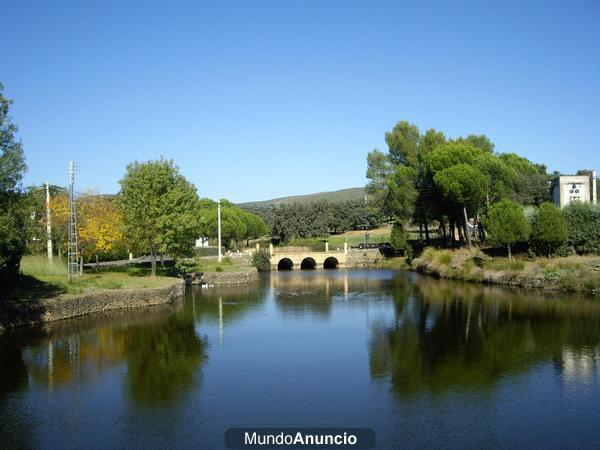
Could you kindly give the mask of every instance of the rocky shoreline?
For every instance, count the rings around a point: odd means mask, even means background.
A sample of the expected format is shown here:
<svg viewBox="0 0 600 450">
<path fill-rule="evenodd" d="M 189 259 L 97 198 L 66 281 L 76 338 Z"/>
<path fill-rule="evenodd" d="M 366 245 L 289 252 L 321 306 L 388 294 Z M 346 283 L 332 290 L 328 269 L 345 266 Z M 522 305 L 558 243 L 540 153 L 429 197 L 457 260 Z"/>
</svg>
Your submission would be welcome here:
<svg viewBox="0 0 600 450">
<path fill-rule="evenodd" d="M 176 299 L 184 295 L 185 285 L 182 280 L 176 279 L 170 286 L 154 288 L 125 289 L 105 290 L 76 295 L 70 294 L 62 294 L 55 297 L 29 301 L 9 301 L 0 303 L 0 332 L 6 329 L 22 326 L 39 324 L 73 318 L 109 311 L 144 308 L 149 306 L 162 305 L 171 303 Z"/>
<path fill-rule="evenodd" d="M 189 285 L 220 285 L 243 284 L 248 284 L 256 282 L 259 280 L 257 269 L 253 268 L 248 270 L 236 272 L 192 272 L 185 275 L 184 276 L 185 283 Z"/>
<path fill-rule="evenodd" d="M 424 252 L 422 256 L 413 260 L 406 269 L 440 278 L 513 287 L 540 289 L 551 291 L 579 292 L 587 294 L 596 295 L 600 293 L 600 257 L 568 257 L 548 259 L 541 258 L 536 261 L 509 261 L 495 259 L 484 255 L 479 251 L 458 250 L 453 252 L 445 250 Z"/>
</svg>

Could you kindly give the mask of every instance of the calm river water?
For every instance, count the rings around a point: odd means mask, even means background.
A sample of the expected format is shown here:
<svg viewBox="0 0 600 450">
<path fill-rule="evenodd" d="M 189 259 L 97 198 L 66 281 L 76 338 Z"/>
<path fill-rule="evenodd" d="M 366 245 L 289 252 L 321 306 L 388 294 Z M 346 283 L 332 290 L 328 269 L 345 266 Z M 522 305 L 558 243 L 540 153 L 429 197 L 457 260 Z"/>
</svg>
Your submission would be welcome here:
<svg viewBox="0 0 600 450">
<path fill-rule="evenodd" d="M 436 280 L 409 273 L 380 270 L 275 272 L 262 278 L 259 285 L 188 290 L 186 298 L 175 305 L 97 316 L 0 334 L 0 448 L 224 448 L 224 431 L 230 427 L 368 427 L 375 430 L 377 448 L 488 448 L 493 447 L 600 448 L 600 301 L 555 294 L 551 296 Z"/>
</svg>

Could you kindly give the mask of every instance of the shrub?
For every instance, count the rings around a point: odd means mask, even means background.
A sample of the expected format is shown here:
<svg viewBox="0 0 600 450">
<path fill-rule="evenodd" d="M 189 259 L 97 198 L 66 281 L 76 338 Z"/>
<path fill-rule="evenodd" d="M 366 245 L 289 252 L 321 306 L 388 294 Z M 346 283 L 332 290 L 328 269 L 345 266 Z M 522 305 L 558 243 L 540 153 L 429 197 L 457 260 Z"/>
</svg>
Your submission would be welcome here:
<svg viewBox="0 0 600 450">
<path fill-rule="evenodd" d="M 268 251 L 264 250 L 259 250 L 253 254 L 252 259 L 252 265 L 260 271 L 270 271 L 271 269 L 270 255 Z"/>
<path fill-rule="evenodd" d="M 411 264 L 414 258 L 413 250 L 411 246 L 407 246 L 404 252 L 404 255 L 407 263 L 410 264 Z"/>
<path fill-rule="evenodd" d="M 483 264 L 486 269 L 494 271 L 508 271 L 506 270 L 515 271 L 522 271 L 525 267 L 524 261 L 515 259 L 509 260 L 501 258 L 485 260 Z"/>
<path fill-rule="evenodd" d="M 562 210 L 562 214 L 565 219 L 567 225 L 568 233 L 567 243 L 579 254 L 589 254 L 591 253 L 600 254 L 600 207 L 597 205 L 585 204 L 576 202 L 569 205 Z"/>
<path fill-rule="evenodd" d="M 390 238 L 390 242 L 395 251 L 398 252 L 405 251 L 408 245 L 407 238 L 407 234 L 403 227 L 401 223 L 395 222 L 392 229 Z"/>
<path fill-rule="evenodd" d="M 531 242 L 538 251 L 544 251 L 549 258 L 553 251 L 562 245 L 568 238 L 568 233 L 567 224 L 559 209 L 550 203 L 542 203 L 533 219 L 531 227 Z"/>
<path fill-rule="evenodd" d="M 175 267 L 179 272 L 184 274 L 197 271 L 198 267 L 197 262 L 193 259 L 181 259 L 176 262 Z"/>
<path fill-rule="evenodd" d="M 21 258 L 25 250 L 26 244 L 26 240 L 23 216 L 22 212 L 17 205 L 11 205 L 5 208 L 2 205 L 4 199 L 0 199 L 0 285 L 5 286 L 15 282 L 19 274 Z"/>
<path fill-rule="evenodd" d="M 438 264 L 443 265 L 449 265 L 452 263 L 453 257 L 452 252 L 448 251 L 441 251 L 436 255 L 435 259 Z"/>
<path fill-rule="evenodd" d="M 434 259 L 436 254 L 436 250 L 434 248 L 430 247 L 426 247 L 423 251 L 421 255 L 421 258 L 429 262 L 433 262 L 433 258 Z"/>
<path fill-rule="evenodd" d="M 215 271 L 218 272 L 222 272 L 224 271 L 223 267 L 222 267 L 219 265 L 218 264 L 215 268 Z"/>
<path fill-rule="evenodd" d="M 525 217 L 523 207 L 516 203 L 509 200 L 503 200 L 492 205 L 489 210 L 488 215 L 485 221 L 485 226 L 489 234 L 488 239 L 496 244 L 504 246 L 507 248 L 509 259 L 512 259 L 512 247 L 519 242 L 526 241 L 528 237 L 530 227 Z"/>
</svg>

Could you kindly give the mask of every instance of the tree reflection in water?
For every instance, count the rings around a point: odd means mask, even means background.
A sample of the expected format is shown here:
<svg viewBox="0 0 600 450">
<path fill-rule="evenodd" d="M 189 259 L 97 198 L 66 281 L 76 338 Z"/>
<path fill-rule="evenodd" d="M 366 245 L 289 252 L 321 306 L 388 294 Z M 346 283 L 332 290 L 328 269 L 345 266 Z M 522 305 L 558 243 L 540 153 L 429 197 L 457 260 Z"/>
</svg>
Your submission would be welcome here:
<svg viewBox="0 0 600 450">
<path fill-rule="evenodd" d="M 177 401 L 186 390 L 195 387 L 200 378 L 200 368 L 207 358 L 207 340 L 196 335 L 193 319 L 183 308 L 183 300 L 175 304 L 152 308 L 142 311 L 126 311 L 94 316 L 87 318 L 48 324 L 36 328 L 17 330 L 0 335 L 0 362 L 4 369 L 11 366 L 12 370 L 0 370 L 0 407 L 4 391 L 14 391 L 20 385 L 26 387 L 29 378 L 50 391 L 71 385 L 84 385 L 122 363 L 127 364 L 126 389 L 132 400 L 145 403 L 164 405 Z M 115 321 L 121 325 L 115 327 Z"/>
<path fill-rule="evenodd" d="M 206 348 L 206 341 L 196 336 L 193 320 L 189 315 L 175 315 L 160 323 L 153 326 L 131 326 L 122 331 L 125 347 L 124 356 L 127 362 L 127 375 L 128 391 L 132 399 L 142 403 L 163 406 L 171 405 L 196 386 L 199 380 L 199 368 L 205 361 L 207 357 Z"/>
<path fill-rule="evenodd" d="M 373 323 L 370 347 L 370 372 L 374 379 L 389 377 L 394 391 L 400 395 L 408 395 L 422 391 L 441 392 L 459 388 L 463 389 L 488 390 L 503 376 L 522 373 L 537 363 L 552 362 L 562 372 L 565 358 L 572 373 L 577 370 L 577 358 L 596 360 L 600 352 L 600 303 L 571 296 L 563 300 L 558 293 L 546 296 L 537 293 L 495 288 L 422 278 L 415 286 L 398 279 L 394 288 L 395 318 L 391 323 Z"/>
</svg>

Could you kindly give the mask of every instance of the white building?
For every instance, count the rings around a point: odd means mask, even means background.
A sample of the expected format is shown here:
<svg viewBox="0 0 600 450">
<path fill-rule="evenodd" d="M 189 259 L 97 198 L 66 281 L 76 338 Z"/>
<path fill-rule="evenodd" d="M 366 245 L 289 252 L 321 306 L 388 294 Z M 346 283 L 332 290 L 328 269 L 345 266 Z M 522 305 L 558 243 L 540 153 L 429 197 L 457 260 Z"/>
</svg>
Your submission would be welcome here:
<svg viewBox="0 0 600 450">
<path fill-rule="evenodd" d="M 552 201 L 558 207 L 563 208 L 573 202 L 592 203 L 597 205 L 598 199 L 598 185 L 596 171 L 592 171 L 591 175 L 562 175 L 557 177 L 552 181 L 551 188 Z"/>
<path fill-rule="evenodd" d="M 207 237 L 201 237 L 196 240 L 195 247 L 208 247 L 209 245 L 209 238 Z"/>
</svg>

